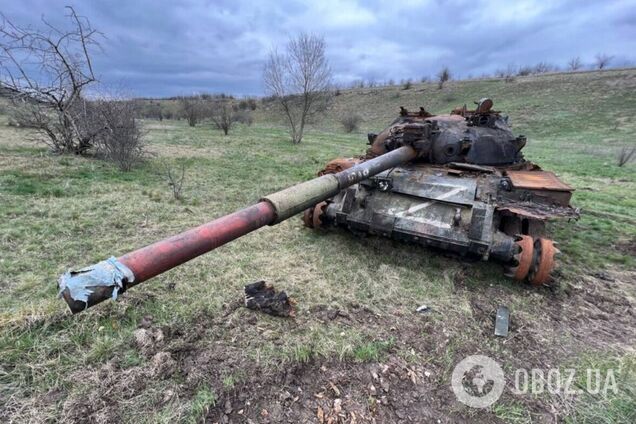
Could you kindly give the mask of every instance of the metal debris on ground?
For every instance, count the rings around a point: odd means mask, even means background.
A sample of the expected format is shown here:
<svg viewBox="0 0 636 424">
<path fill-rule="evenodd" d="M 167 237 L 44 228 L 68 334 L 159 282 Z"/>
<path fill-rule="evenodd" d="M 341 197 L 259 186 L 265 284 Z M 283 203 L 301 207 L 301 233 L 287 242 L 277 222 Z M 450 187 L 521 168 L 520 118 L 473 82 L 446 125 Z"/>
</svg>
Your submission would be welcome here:
<svg viewBox="0 0 636 424">
<path fill-rule="evenodd" d="M 508 307 L 504 306 L 499 306 L 496 313 L 495 330 L 495 336 L 507 337 L 509 328 L 509 311 Z"/>
<path fill-rule="evenodd" d="M 244 289 L 245 295 L 245 305 L 248 309 L 257 310 L 273 316 L 284 317 L 294 317 L 295 313 L 294 306 L 295 302 L 287 296 L 284 291 L 277 292 L 272 285 L 268 284 L 264 281 L 257 281 L 257 282 L 246 285 Z"/>
<path fill-rule="evenodd" d="M 426 313 L 430 311 L 430 307 L 426 305 L 420 305 L 416 310 L 417 313 L 421 313 L 422 314 Z"/>
</svg>

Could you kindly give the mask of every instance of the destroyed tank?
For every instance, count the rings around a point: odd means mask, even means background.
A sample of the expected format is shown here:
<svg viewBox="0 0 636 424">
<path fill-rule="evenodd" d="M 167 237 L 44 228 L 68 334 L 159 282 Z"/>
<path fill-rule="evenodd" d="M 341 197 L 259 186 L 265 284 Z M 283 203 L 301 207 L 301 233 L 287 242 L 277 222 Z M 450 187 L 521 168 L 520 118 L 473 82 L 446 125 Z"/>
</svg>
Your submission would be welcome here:
<svg viewBox="0 0 636 424">
<path fill-rule="evenodd" d="M 486 98 L 476 102 L 475 110 L 468 110 L 466 106 L 452 110 L 450 114 L 434 115 L 421 108 L 416 113 L 401 108 L 399 117 L 380 133 L 368 135 L 369 148 L 366 156 L 357 158 L 340 158 L 329 162 L 319 175 L 340 171 L 404 145 L 416 146 L 418 157 L 412 161 L 381 172 L 343 190 L 333 197 L 305 211 L 303 219 L 306 226 L 313 228 L 343 227 L 359 234 L 376 235 L 444 250 L 463 256 L 498 261 L 504 264 L 506 276 L 536 285 L 542 285 L 551 282 L 556 256 L 560 253 L 555 243 L 546 236 L 546 220 L 578 218 L 578 211 L 569 205 L 573 189 L 554 174 L 525 159 L 522 152 L 527 140 L 523 135 L 514 136 L 508 123 L 508 117 L 493 109 L 493 101 Z"/>
<path fill-rule="evenodd" d="M 432 115 L 423 108 L 414 113 L 401 108 L 400 116 L 380 134 L 369 134 L 370 147 L 364 157 L 333 159 L 315 178 L 264 197 L 254 205 L 119 257 L 113 257 L 80 270 L 70 270 L 59 278 L 59 292 L 74 313 L 121 294 L 138 284 L 266 225 L 275 225 L 301 212 L 306 226 L 313 228 L 344 227 L 356 233 L 382 236 L 441 249 L 463 256 L 502 262 L 509 277 L 536 285 L 549 284 L 558 250 L 545 233 L 545 221 L 552 218 L 578 218 L 578 212 L 569 205 L 573 189 L 562 182 L 553 174 L 524 159 L 521 151 L 527 142 L 524 136 L 513 136 L 506 116 L 494 111 L 491 99 L 481 99 L 475 109 L 457 108 L 448 115 Z"/>
</svg>

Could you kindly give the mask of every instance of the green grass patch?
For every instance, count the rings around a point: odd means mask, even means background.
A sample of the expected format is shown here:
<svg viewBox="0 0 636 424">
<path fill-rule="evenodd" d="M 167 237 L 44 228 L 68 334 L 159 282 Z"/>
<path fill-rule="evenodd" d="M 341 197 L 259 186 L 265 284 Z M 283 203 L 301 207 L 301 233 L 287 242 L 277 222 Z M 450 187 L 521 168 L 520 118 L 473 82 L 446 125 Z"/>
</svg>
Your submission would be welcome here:
<svg viewBox="0 0 636 424">
<path fill-rule="evenodd" d="M 381 361 L 386 353 L 395 345 L 393 338 L 385 341 L 382 340 L 369 342 L 355 348 L 353 355 L 356 361 L 365 362 L 374 362 Z"/>
</svg>

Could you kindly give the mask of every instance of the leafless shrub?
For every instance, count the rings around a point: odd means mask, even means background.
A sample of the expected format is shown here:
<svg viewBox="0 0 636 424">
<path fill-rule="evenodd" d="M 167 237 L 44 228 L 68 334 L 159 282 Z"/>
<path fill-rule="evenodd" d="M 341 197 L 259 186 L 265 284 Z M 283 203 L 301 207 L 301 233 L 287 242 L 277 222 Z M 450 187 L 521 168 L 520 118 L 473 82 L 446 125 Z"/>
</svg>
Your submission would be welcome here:
<svg viewBox="0 0 636 424">
<path fill-rule="evenodd" d="M 606 68 L 609 64 L 613 58 L 614 57 L 603 53 L 598 53 L 595 57 L 595 64 L 597 69 L 601 70 Z"/>
<path fill-rule="evenodd" d="M 18 27 L 2 14 L 0 26 L 0 68 L 1 82 L 4 88 L 15 94 L 12 99 L 19 115 L 18 120 L 35 129 L 46 138 L 43 140 L 54 152 L 84 154 L 93 146 L 93 141 L 101 129 L 90 128 L 89 124 L 81 121 L 86 115 L 86 102 L 82 97 L 84 89 L 97 81 L 93 68 L 91 57 L 92 51 L 98 47 L 97 39 L 102 35 L 93 28 L 87 19 L 78 15 L 72 7 L 67 6 L 69 25 L 68 29 L 55 27 L 42 17 L 43 28 Z"/>
<path fill-rule="evenodd" d="M 210 112 L 210 117 L 214 123 L 217 128 L 223 131 L 224 135 L 228 135 L 229 131 L 234 123 L 237 122 L 237 111 L 235 111 L 227 101 L 223 100 L 218 100 L 211 105 Z"/>
<path fill-rule="evenodd" d="M 403 82 L 402 89 L 404 90 L 408 90 L 412 88 L 412 81 L 409 79 L 407 79 L 407 80 Z"/>
<path fill-rule="evenodd" d="M 94 119 L 103 127 L 96 139 L 98 152 L 115 164 L 123 171 L 129 171 L 137 164 L 142 161 L 145 155 L 145 145 L 143 139 L 143 134 L 135 118 L 134 111 L 134 105 L 131 101 L 121 100 L 103 100 L 96 102 L 91 106 L 94 110 Z"/>
<path fill-rule="evenodd" d="M 530 66 L 526 66 L 528 65 L 520 67 L 517 73 L 518 76 L 527 76 L 532 74 L 533 72 L 533 68 Z"/>
<path fill-rule="evenodd" d="M 620 168 L 621 167 L 630 162 L 635 157 L 636 153 L 636 146 L 626 146 L 622 147 L 618 154 L 617 159 L 617 164 Z"/>
<path fill-rule="evenodd" d="M 205 113 L 205 105 L 203 99 L 198 96 L 184 96 L 178 99 L 180 104 L 183 116 L 187 121 L 190 127 L 195 127 L 198 122 L 202 119 Z"/>
<path fill-rule="evenodd" d="M 171 190 L 174 199 L 179 201 L 183 200 L 182 192 L 184 185 L 186 173 L 186 165 L 182 163 L 178 168 L 175 168 L 166 163 L 162 164 L 162 172 L 163 176 L 166 180 Z"/>
<path fill-rule="evenodd" d="M 340 123 L 344 126 L 343 127 L 346 133 L 350 133 L 357 130 L 360 123 L 362 119 L 359 115 L 352 113 L 347 113 L 340 119 Z"/>
<path fill-rule="evenodd" d="M 533 73 L 536 74 L 541 74 L 550 72 L 554 70 L 554 66 L 546 62 L 539 62 L 534 66 Z"/>
<path fill-rule="evenodd" d="M 253 118 L 252 114 L 248 111 L 240 111 L 235 113 L 235 122 L 246 125 L 251 126 L 253 123 Z"/>
<path fill-rule="evenodd" d="M 325 54 L 326 45 L 323 37 L 302 33 L 288 42 L 284 53 L 280 53 L 275 50 L 271 52 L 264 68 L 264 81 L 267 92 L 275 97 L 287 121 L 293 144 L 301 143 L 308 118 L 324 110 L 330 97 L 331 72 Z"/>
<path fill-rule="evenodd" d="M 420 79 L 420 81 L 421 83 L 425 83 L 429 82 L 429 77 L 427 76 L 423 76 Z"/>
<path fill-rule="evenodd" d="M 441 90 L 443 87 L 444 83 L 445 83 L 451 79 L 451 74 L 449 68 L 445 65 L 439 72 L 437 76 L 438 82 L 438 88 Z"/>
<path fill-rule="evenodd" d="M 495 74 L 496 77 L 502 79 L 506 82 L 514 82 L 515 78 L 515 75 L 517 72 L 515 65 L 509 64 L 506 69 L 501 69 L 496 71 Z"/>
<path fill-rule="evenodd" d="M 358 79 L 360 80 L 356 80 L 351 83 L 351 88 L 365 88 L 365 81 L 362 79 Z"/>
<path fill-rule="evenodd" d="M 582 68 L 582 63 L 580 57 L 577 56 L 572 58 L 568 61 L 568 69 L 571 71 L 576 71 Z"/>
<path fill-rule="evenodd" d="M 256 100 L 253 98 L 247 98 L 243 100 L 241 100 L 238 104 L 238 109 L 243 110 L 248 110 L 248 109 L 253 111 L 256 110 L 257 106 Z"/>
</svg>

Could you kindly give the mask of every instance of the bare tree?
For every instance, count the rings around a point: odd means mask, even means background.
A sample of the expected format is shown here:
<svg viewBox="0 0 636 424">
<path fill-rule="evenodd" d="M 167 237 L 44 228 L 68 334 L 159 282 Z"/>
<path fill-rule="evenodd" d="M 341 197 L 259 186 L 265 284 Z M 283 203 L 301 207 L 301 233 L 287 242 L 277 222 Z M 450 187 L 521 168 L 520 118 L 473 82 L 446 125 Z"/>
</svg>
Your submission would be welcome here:
<svg viewBox="0 0 636 424">
<path fill-rule="evenodd" d="M 183 117 L 185 117 L 190 127 L 195 127 L 198 122 L 203 118 L 204 112 L 204 104 L 202 99 L 198 96 L 184 96 L 179 98 L 179 100 Z"/>
<path fill-rule="evenodd" d="M 568 61 L 568 69 L 571 71 L 576 71 L 582 68 L 582 63 L 580 59 L 580 57 L 576 56 L 578 57 L 574 57 Z"/>
<path fill-rule="evenodd" d="M 90 128 L 87 122 L 82 122 L 89 112 L 82 96 L 84 89 L 97 81 L 91 59 L 92 51 L 98 47 L 97 39 L 102 35 L 93 28 L 87 19 L 78 15 L 72 7 L 67 6 L 70 25 L 68 29 L 57 28 L 42 18 L 43 29 L 35 29 L 17 26 L 1 14 L 0 34 L 0 84 L 15 93 L 13 97 L 14 106 L 20 109 L 21 118 L 46 136 L 45 142 L 56 152 L 63 153 L 70 152 L 80 154 L 86 153 L 92 146 L 93 141 L 103 128 Z"/>
<path fill-rule="evenodd" d="M 264 68 L 264 82 L 267 92 L 275 98 L 282 110 L 289 126 L 291 138 L 294 144 L 301 142 L 308 119 L 325 108 L 330 95 L 331 72 L 325 54 L 326 45 L 323 37 L 302 33 L 289 41 L 284 52 L 272 51 Z"/>
<path fill-rule="evenodd" d="M 450 80 L 451 78 L 451 74 L 449 69 L 446 65 L 438 74 L 437 76 L 438 80 L 438 88 L 441 90 L 443 87 L 444 83 Z"/>
<path fill-rule="evenodd" d="M 234 123 L 238 121 L 236 112 L 227 101 L 221 100 L 214 103 L 211 107 L 210 113 L 210 117 L 214 123 L 217 128 L 223 131 L 224 135 L 228 135 L 229 131 Z"/>
<path fill-rule="evenodd" d="M 603 53 L 600 53 L 595 56 L 595 60 L 596 68 L 600 70 L 601 70 L 607 67 L 613 58 L 614 57 Z"/>
</svg>

